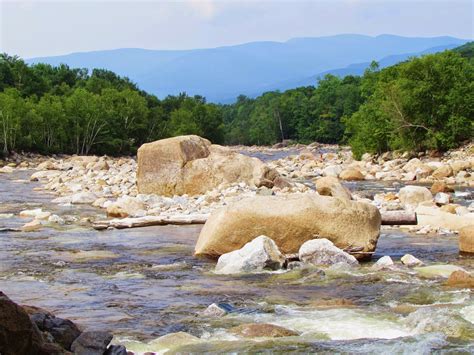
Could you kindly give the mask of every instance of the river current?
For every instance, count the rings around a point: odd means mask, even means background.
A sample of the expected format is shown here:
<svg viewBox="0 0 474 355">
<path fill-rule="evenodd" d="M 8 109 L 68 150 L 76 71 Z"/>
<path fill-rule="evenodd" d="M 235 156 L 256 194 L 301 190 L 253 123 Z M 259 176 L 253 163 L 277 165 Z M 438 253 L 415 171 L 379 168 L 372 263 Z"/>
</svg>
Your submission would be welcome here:
<svg viewBox="0 0 474 355">
<path fill-rule="evenodd" d="M 139 353 L 148 351 L 190 353 L 216 352 L 249 353 L 261 352 L 284 353 L 318 352 L 323 353 L 474 353 L 474 299 L 470 290 L 450 288 L 444 285 L 445 279 L 433 277 L 427 271 L 404 268 L 376 271 L 371 268 L 373 261 L 354 269 L 328 268 L 323 276 L 316 269 L 303 269 L 284 272 L 269 272 L 239 276 L 217 275 L 212 272 L 215 262 L 193 257 L 193 251 L 201 226 L 162 226 L 122 230 L 94 231 L 83 219 L 89 217 L 104 217 L 103 211 L 90 207 L 61 207 L 49 202 L 54 196 L 33 190 L 41 184 L 29 181 L 30 171 L 0 175 L 0 228 L 18 228 L 28 220 L 17 216 L 21 210 L 40 207 L 76 222 L 55 228 L 44 228 L 37 232 L 0 232 L 0 289 L 16 302 L 46 308 L 62 318 L 69 318 L 85 328 L 112 331 L 115 343 L 125 344 L 129 350 Z M 474 272 L 474 259 L 458 256 L 457 239 L 455 235 L 424 236 L 405 233 L 397 229 L 383 229 L 373 260 L 389 254 L 397 263 L 404 254 L 409 253 L 424 261 L 432 269 L 441 264 L 457 265 Z M 273 323 L 298 332 L 301 336 L 270 339 L 242 339 L 227 331 L 233 326 L 251 322 Z M 198 340 L 177 342 L 171 346 L 152 341 L 162 335 L 183 331 L 196 336 Z M 230 312 L 222 318 L 208 318 L 199 314 L 212 303 L 220 304 Z"/>
</svg>

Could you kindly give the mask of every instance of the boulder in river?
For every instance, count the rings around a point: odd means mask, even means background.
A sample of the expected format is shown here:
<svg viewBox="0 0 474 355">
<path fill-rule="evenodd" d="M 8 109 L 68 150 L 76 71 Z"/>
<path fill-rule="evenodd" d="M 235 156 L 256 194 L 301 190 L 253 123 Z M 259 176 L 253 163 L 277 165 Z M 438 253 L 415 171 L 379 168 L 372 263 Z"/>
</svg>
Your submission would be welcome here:
<svg viewBox="0 0 474 355">
<path fill-rule="evenodd" d="M 202 194 L 224 183 L 244 182 L 253 186 L 263 186 L 272 187 L 274 179 L 279 175 L 275 170 L 271 169 L 258 159 L 249 157 L 235 152 L 228 148 L 216 145 L 212 145 L 210 141 L 195 135 L 189 135 L 165 139 L 142 145 L 138 151 L 138 160 L 137 183 L 139 192 L 146 194 L 155 194 L 167 196 L 188 194 L 193 195 Z"/>
<path fill-rule="evenodd" d="M 208 219 L 201 232 L 195 248 L 196 255 L 215 257 L 241 248 L 258 235 L 263 234 L 274 240 L 283 254 L 297 253 L 304 242 L 313 239 L 317 236 L 331 240 L 337 247 L 342 249 L 349 248 L 360 251 L 361 258 L 374 251 L 380 233 L 381 215 L 375 206 L 366 203 L 346 200 L 313 194 L 290 194 L 283 196 L 257 196 L 243 199 L 213 212 Z"/>
<path fill-rule="evenodd" d="M 474 254 L 474 224 L 463 227 L 463 228 L 460 229 L 459 234 L 459 248 L 462 253 L 469 253 Z"/>
<path fill-rule="evenodd" d="M 285 261 L 284 257 L 280 252 L 277 246 L 273 240 L 263 235 L 258 237 L 246 244 L 240 249 L 221 255 L 218 260 L 215 270 L 216 273 L 221 274 L 233 274 L 237 273 L 261 271 L 265 269 L 275 270 L 280 269 Z"/>
<path fill-rule="evenodd" d="M 402 188 L 399 192 L 399 199 L 403 205 L 408 206 L 416 207 L 419 203 L 432 200 L 433 197 L 430 191 L 426 187 L 418 186 L 414 186 L 410 185 Z"/>
<path fill-rule="evenodd" d="M 0 354 L 5 355 L 13 355 L 42 354 L 44 343 L 40 332 L 36 325 L 32 322 L 24 309 L 20 306 L 8 298 L 4 293 L 0 291 Z"/>
<path fill-rule="evenodd" d="M 113 337 L 110 333 L 102 331 L 85 331 L 72 343 L 71 350 L 77 355 L 103 355 L 106 350 L 108 345 Z"/>
<path fill-rule="evenodd" d="M 449 277 L 447 281 L 446 280 L 446 285 L 451 287 L 466 288 L 474 288 L 474 276 L 473 276 L 468 273 L 464 271 L 454 271 Z"/>
<path fill-rule="evenodd" d="M 331 241 L 324 239 L 313 239 L 305 242 L 299 249 L 299 258 L 303 263 L 317 265 L 331 265 L 339 263 L 346 263 L 350 265 L 357 265 L 358 263 L 357 259 L 353 256 L 336 247 Z"/>
<path fill-rule="evenodd" d="M 361 173 L 361 171 L 355 168 L 344 169 L 339 175 L 339 177 L 341 180 L 352 181 L 356 181 L 365 180 L 365 176 Z"/>
</svg>

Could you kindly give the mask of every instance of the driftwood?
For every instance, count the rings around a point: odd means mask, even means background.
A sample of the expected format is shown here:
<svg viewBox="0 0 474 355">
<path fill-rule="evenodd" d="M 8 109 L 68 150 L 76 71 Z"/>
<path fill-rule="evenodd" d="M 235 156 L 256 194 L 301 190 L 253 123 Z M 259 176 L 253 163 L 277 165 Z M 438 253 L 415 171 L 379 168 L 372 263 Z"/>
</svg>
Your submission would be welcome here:
<svg viewBox="0 0 474 355">
<path fill-rule="evenodd" d="M 399 211 L 389 211 L 381 213 L 382 220 L 381 225 L 417 225 L 418 221 L 417 220 L 417 216 L 415 212 Z"/>
<path fill-rule="evenodd" d="M 148 216 L 132 218 L 115 219 L 98 221 L 93 222 L 92 227 L 97 230 L 102 230 L 110 228 L 122 229 L 131 228 L 164 225 L 179 225 L 202 224 L 206 222 L 208 215 L 200 214 L 196 214 L 194 215 L 168 216 L 163 217 L 161 216 Z"/>
</svg>

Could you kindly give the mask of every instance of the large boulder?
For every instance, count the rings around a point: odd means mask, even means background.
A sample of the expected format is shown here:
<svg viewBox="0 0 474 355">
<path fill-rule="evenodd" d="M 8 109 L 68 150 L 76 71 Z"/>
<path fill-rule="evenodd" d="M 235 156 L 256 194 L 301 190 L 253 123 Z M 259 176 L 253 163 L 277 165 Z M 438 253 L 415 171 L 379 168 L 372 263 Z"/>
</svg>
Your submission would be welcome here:
<svg viewBox="0 0 474 355">
<path fill-rule="evenodd" d="M 149 194 L 155 194 L 167 196 L 188 194 L 193 195 L 202 194 L 224 183 L 244 182 L 250 185 L 273 187 L 273 180 L 279 175 L 276 171 L 271 169 L 258 159 L 249 157 L 235 152 L 225 147 L 213 145 L 206 139 L 193 135 L 165 139 L 142 145 L 138 151 L 137 187 L 140 193 Z"/>
<path fill-rule="evenodd" d="M 7 297 L 4 293 L 0 291 L 0 354 L 5 355 L 16 355 L 39 354 L 43 352 L 44 342 L 39 330 L 29 317 L 25 310 Z"/>
<path fill-rule="evenodd" d="M 469 253 L 474 254 L 474 222 L 473 220 L 473 224 L 462 227 L 459 231 L 459 250 L 463 253 Z"/>
<path fill-rule="evenodd" d="M 284 196 L 259 196 L 243 199 L 213 212 L 202 229 L 195 248 L 195 254 L 215 257 L 239 249 L 258 235 L 264 234 L 274 240 L 283 254 L 297 253 L 303 243 L 318 236 L 329 239 L 338 247 L 342 249 L 349 247 L 359 249 L 364 252 L 371 252 L 375 249 L 380 231 L 381 217 L 378 209 L 374 206 L 366 203 L 340 199 L 326 196 L 293 194 Z"/>
<path fill-rule="evenodd" d="M 470 225 L 474 225 L 474 213 L 468 213 L 461 216 L 446 212 L 436 207 L 425 206 L 419 205 L 415 211 L 417 215 L 418 225 L 423 226 L 428 225 L 433 228 L 443 228 L 452 230 L 457 231 L 461 229 Z"/>
<path fill-rule="evenodd" d="M 277 246 L 273 240 L 263 235 L 258 237 L 246 244 L 240 249 L 221 255 L 218 260 L 216 267 L 215 272 L 219 274 L 232 274 L 237 273 L 261 271 L 265 269 L 276 270 L 281 268 L 285 260 L 284 256 L 280 252 Z"/>
</svg>

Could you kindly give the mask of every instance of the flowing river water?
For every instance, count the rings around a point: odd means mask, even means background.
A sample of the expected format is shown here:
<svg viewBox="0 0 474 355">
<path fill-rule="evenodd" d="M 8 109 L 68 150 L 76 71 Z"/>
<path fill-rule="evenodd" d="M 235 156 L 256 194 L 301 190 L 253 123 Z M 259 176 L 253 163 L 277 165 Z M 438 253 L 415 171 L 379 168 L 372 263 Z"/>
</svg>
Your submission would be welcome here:
<svg viewBox="0 0 474 355">
<path fill-rule="evenodd" d="M 181 353 L 225 352 L 238 353 L 270 352 L 275 353 L 302 352 L 339 353 L 474 353 L 474 299 L 469 289 L 457 289 L 446 287 L 442 278 L 430 277 L 430 270 L 441 264 L 459 265 L 472 273 L 474 269 L 474 259 L 458 256 L 457 237 L 453 235 L 432 236 L 410 235 L 396 229 L 383 229 L 373 260 L 387 254 L 397 261 L 406 253 L 412 254 L 425 262 L 431 268 L 417 270 L 400 267 L 393 270 L 373 271 L 371 261 L 356 269 L 328 268 L 323 276 L 316 268 L 235 276 L 217 275 L 212 272 L 215 262 L 193 257 L 193 251 L 201 226 L 163 226 L 122 230 L 95 231 L 88 226 L 75 223 L 55 228 L 44 228 L 37 232 L 0 232 L 0 289 L 16 302 L 46 308 L 62 318 L 69 318 L 85 328 L 112 331 L 115 343 L 121 343 L 137 353 L 149 351 L 162 352 L 168 349 Z M 87 217 L 103 216 L 103 211 L 90 207 L 63 207 L 50 203 L 53 196 L 32 190 L 40 184 L 28 181 L 31 171 L 0 175 L 0 228 L 18 228 L 27 220 L 17 217 L 20 210 L 40 207 L 62 216 Z M 264 322 L 282 326 L 302 334 L 296 337 L 243 339 L 227 331 L 233 326 L 252 322 Z M 161 336 L 182 330 L 200 338 L 192 341 L 176 341 L 172 346 L 152 341 Z M 222 318 L 208 318 L 198 314 L 212 303 L 222 304 L 230 312 Z"/>
</svg>

